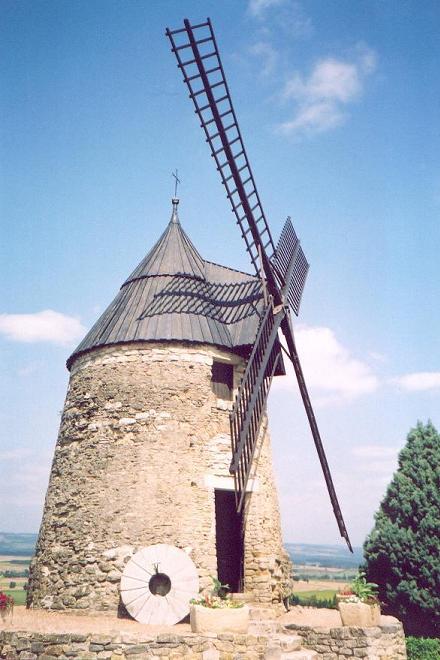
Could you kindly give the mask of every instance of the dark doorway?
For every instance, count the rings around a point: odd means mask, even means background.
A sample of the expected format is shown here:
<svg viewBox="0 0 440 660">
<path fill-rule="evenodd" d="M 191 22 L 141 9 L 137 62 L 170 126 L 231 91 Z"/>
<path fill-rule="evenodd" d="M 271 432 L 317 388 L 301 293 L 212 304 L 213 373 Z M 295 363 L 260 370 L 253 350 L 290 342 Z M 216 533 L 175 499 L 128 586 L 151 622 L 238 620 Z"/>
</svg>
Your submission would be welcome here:
<svg viewBox="0 0 440 660">
<path fill-rule="evenodd" d="M 212 389 L 218 398 L 221 398 L 227 400 L 232 400 L 233 394 L 233 365 L 225 363 L 214 361 L 212 367 L 211 383 Z"/>
<path fill-rule="evenodd" d="M 216 537 L 216 543 L 218 578 L 222 584 L 228 584 L 231 592 L 240 592 L 242 588 L 243 552 L 242 527 L 242 515 L 236 513 L 234 491 L 224 490 L 215 490 Z"/>
</svg>

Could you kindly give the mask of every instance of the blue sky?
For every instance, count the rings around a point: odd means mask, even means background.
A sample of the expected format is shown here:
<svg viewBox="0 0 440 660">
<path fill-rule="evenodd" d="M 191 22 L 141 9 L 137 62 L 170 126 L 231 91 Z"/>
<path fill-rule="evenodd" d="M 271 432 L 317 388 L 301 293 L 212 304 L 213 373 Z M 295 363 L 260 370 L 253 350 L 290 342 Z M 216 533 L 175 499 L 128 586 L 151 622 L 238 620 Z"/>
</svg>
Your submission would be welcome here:
<svg viewBox="0 0 440 660">
<path fill-rule="evenodd" d="M 440 7 L 438 2 L 297 2 L 293 0 L 124 2 L 120 0 L 1 2 L 1 246 L 0 353 L 2 364 L 0 400 L 0 530 L 37 532 L 67 383 L 66 358 L 164 228 L 171 214 L 172 170 L 179 169 L 180 220 L 204 258 L 249 271 L 246 253 L 163 31 L 179 26 L 185 16 L 197 22 L 211 16 L 236 110 L 265 211 L 276 239 L 287 215 L 291 215 L 311 266 L 297 328 L 298 345 L 346 522 L 354 544 L 361 544 L 373 523 L 373 514 L 397 465 L 397 453 L 417 418 L 440 425 L 440 343 L 439 278 L 440 146 L 439 131 Z M 293 376 L 289 375 L 274 384 L 269 407 L 285 541 L 340 543 Z"/>
</svg>

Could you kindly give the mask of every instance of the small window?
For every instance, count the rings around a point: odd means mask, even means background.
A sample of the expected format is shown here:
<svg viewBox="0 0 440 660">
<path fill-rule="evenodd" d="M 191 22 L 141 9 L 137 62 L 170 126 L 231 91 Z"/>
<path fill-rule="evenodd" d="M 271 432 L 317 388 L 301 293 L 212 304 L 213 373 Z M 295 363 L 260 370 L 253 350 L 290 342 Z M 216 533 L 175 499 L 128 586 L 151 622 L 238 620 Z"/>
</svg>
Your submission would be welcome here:
<svg viewBox="0 0 440 660">
<path fill-rule="evenodd" d="M 233 365 L 214 361 L 212 367 L 212 378 L 211 376 L 212 389 L 218 398 L 229 400 L 232 400 L 233 392 Z"/>
</svg>

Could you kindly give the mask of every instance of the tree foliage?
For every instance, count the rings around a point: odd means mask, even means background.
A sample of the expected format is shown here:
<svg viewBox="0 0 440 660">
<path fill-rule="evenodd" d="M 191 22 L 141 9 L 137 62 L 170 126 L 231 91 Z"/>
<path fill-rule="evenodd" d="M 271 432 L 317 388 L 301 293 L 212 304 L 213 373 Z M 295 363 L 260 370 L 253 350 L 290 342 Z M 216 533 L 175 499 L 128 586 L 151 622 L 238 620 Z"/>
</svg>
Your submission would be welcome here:
<svg viewBox="0 0 440 660">
<path fill-rule="evenodd" d="M 379 597 L 385 604 L 386 612 L 397 616 L 404 624 L 407 634 L 440 636 L 440 630 L 440 436 L 430 421 L 425 425 L 419 422 L 408 434 L 407 441 L 399 456 L 398 468 L 375 517 L 375 525 L 364 545 L 367 579 L 379 584 Z"/>
<path fill-rule="evenodd" d="M 440 657 L 440 640 L 428 638 L 418 638 L 410 636 L 406 638 L 406 643 L 408 660 L 438 660 Z"/>
</svg>

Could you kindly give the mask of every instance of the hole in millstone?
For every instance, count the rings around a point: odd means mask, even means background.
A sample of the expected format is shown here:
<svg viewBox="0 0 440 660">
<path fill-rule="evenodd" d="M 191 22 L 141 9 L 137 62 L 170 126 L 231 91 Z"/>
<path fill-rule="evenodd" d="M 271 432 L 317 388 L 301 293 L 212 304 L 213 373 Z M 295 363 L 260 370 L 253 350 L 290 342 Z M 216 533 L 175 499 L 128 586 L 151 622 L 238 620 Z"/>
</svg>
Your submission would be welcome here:
<svg viewBox="0 0 440 660">
<path fill-rule="evenodd" d="M 166 596 L 171 589 L 171 581 L 167 574 L 157 572 L 150 578 L 149 585 L 149 589 L 151 593 L 155 595 Z"/>
</svg>

